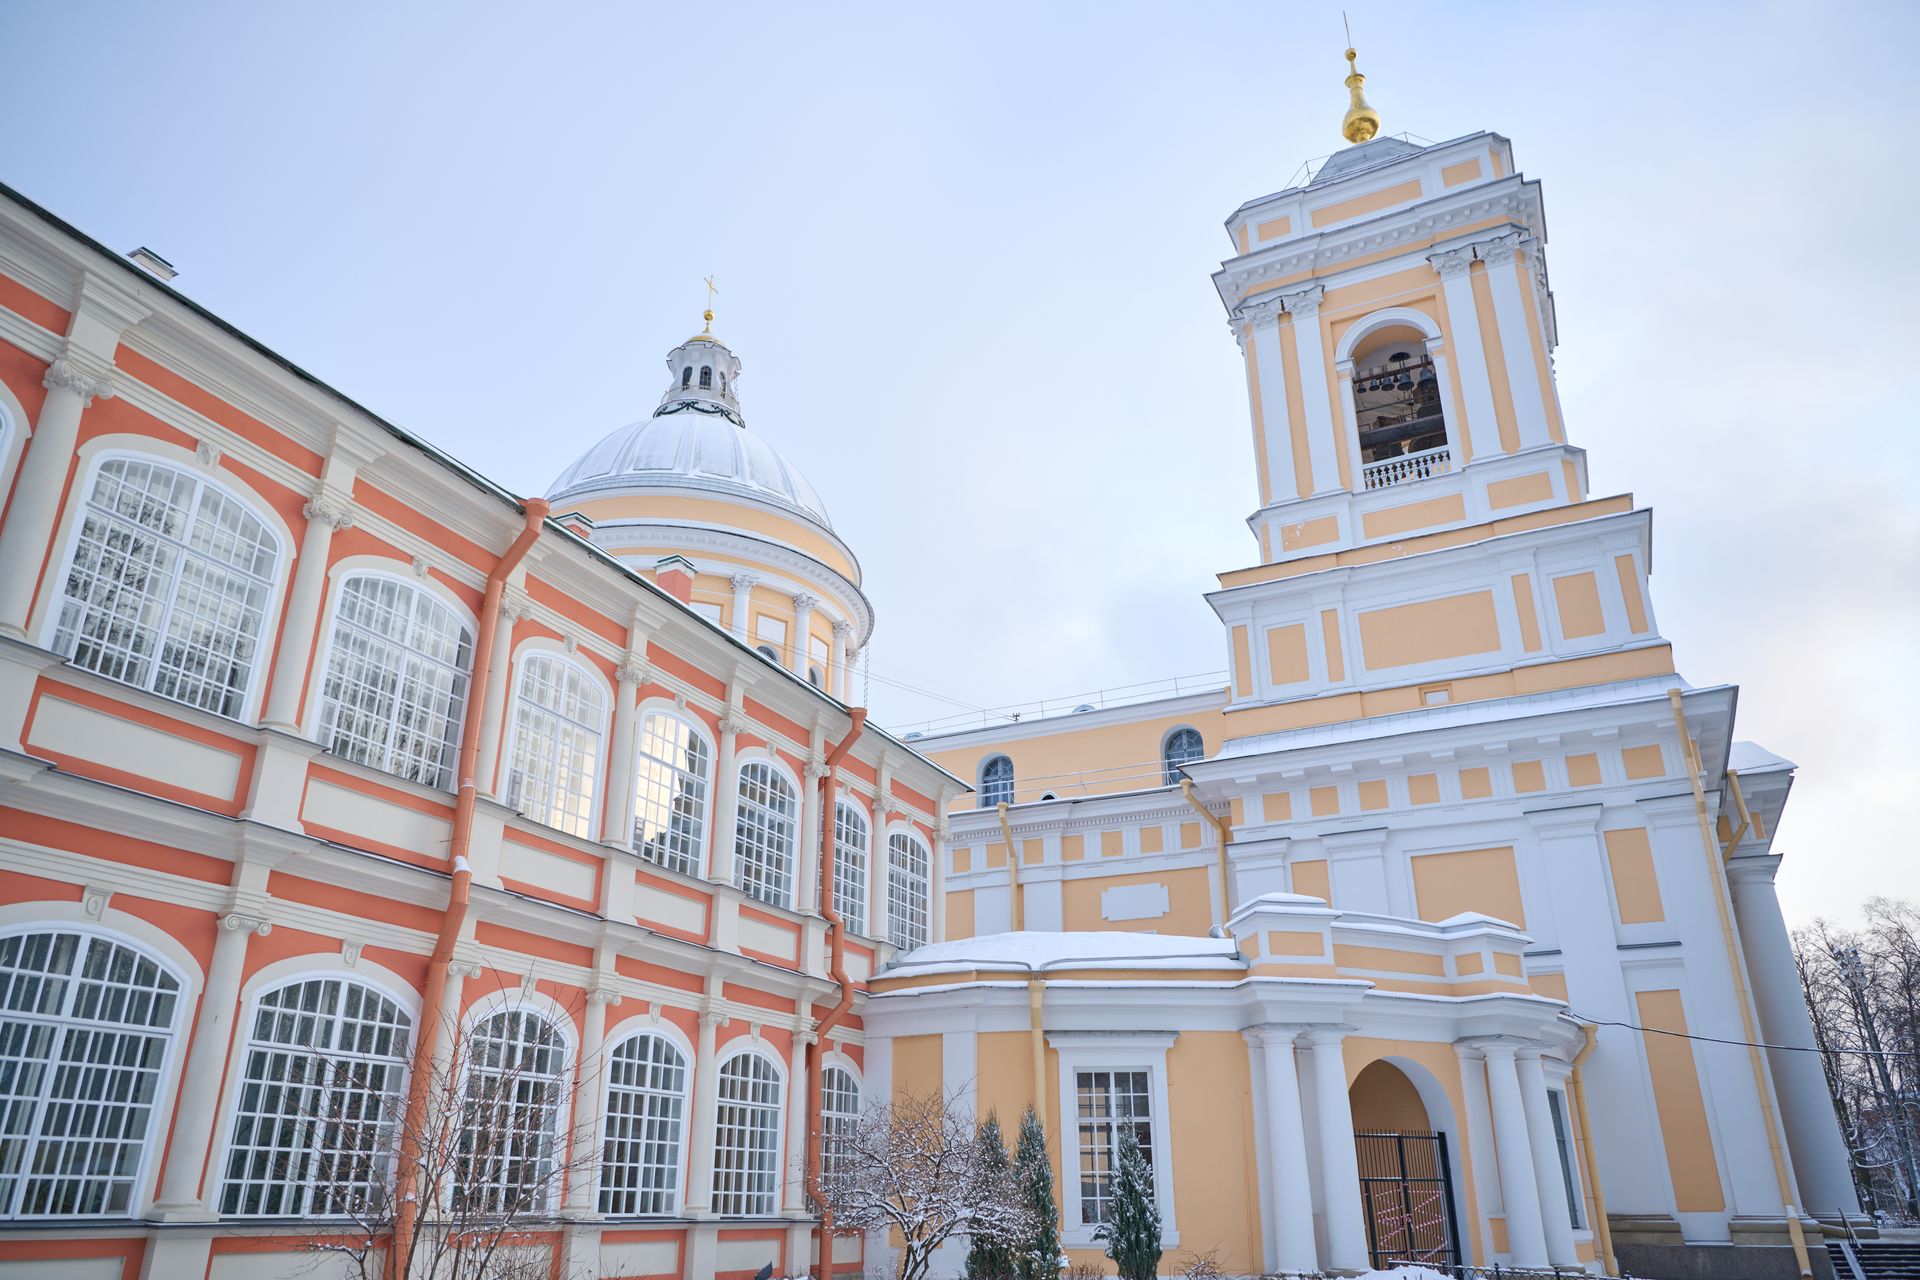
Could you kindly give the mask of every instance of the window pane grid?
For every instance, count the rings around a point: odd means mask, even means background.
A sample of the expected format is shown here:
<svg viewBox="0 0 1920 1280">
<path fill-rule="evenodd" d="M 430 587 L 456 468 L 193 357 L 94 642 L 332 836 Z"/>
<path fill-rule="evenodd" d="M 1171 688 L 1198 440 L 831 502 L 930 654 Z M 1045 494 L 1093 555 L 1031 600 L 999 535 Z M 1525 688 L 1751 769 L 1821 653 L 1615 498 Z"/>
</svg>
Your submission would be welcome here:
<svg viewBox="0 0 1920 1280">
<path fill-rule="evenodd" d="M 103 464 L 95 478 L 67 576 L 53 646 L 77 666 L 216 714 L 238 716 L 251 677 L 277 559 L 276 546 L 266 526 L 235 500 L 186 473 L 151 462 L 116 458 Z"/>
<path fill-rule="evenodd" d="M 707 744 L 686 722 L 660 713 L 646 716 L 640 739 L 633 840 L 635 849 L 643 858 L 684 874 L 700 875 L 706 831 L 711 754 Z"/>
<path fill-rule="evenodd" d="M 773 1066 L 755 1053 L 741 1053 L 724 1063 L 719 1074 L 714 1144 L 713 1210 L 724 1216 L 769 1216 L 776 1212 L 779 1171 L 777 1164 L 782 1085 Z"/>
<path fill-rule="evenodd" d="M 451 786 L 453 758 L 465 708 L 473 639 L 452 612 L 418 588 L 390 578 L 362 576 L 349 579 L 342 588 L 323 688 L 319 741 L 333 754 L 442 790 Z"/>
<path fill-rule="evenodd" d="M 797 827 L 795 796 L 791 785 L 767 763 L 750 762 L 740 769 L 735 857 L 739 887 L 752 898 L 782 907 L 791 905 L 791 876 Z"/>
<path fill-rule="evenodd" d="M 1106 1222 L 1111 1218 L 1119 1156 L 1119 1136 L 1123 1128 L 1131 1123 L 1142 1155 L 1151 1169 L 1153 1156 L 1147 1071 L 1143 1070 L 1100 1070 L 1076 1072 L 1081 1222 L 1086 1226 Z"/>
<path fill-rule="evenodd" d="M 981 772 L 980 803 L 981 808 L 993 808 L 1002 803 L 1013 804 L 1015 783 L 1013 762 L 1007 756 L 997 755 L 987 761 Z"/>
<path fill-rule="evenodd" d="M 1183 728 L 1168 736 L 1163 746 L 1163 772 L 1165 785 L 1174 785 L 1180 780 L 1182 766 L 1203 758 L 1205 754 L 1204 743 L 1198 731 L 1188 728 Z"/>
<path fill-rule="evenodd" d="M 584 673 L 572 665 L 547 655 L 534 654 L 524 658 L 520 691 L 515 710 L 514 755 L 509 781 L 509 805 L 531 819 L 584 838 L 590 837 L 600 756 L 603 701 Z"/>
<path fill-rule="evenodd" d="M 179 998 L 178 982 L 151 959 L 123 944 L 69 932 L 48 931 L 0 938 L 0 1217 L 128 1216 L 133 1212 L 135 1189 Z"/>
<path fill-rule="evenodd" d="M 262 996 L 256 1006 L 243 1078 L 239 1090 L 220 1209 L 223 1214 L 255 1216 L 366 1216 L 386 1190 L 412 1022 L 396 1003 L 362 984 L 335 977 L 293 983 Z"/>
<path fill-rule="evenodd" d="M 827 1067 L 822 1074 L 821 1155 L 822 1175 L 830 1178 L 838 1172 L 846 1143 L 851 1139 L 859 1119 L 860 1101 L 858 1086 L 850 1072 L 838 1067 Z"/>
<path fill-rule="evenodd" d="M 841 799 L 836 802 L 834 830 L 835 848 L 834 905 L 847 927 L 863 934 L 867 929 L 867 888 L 869 877 L 869 824 L 857 806 Z"/>
<path fill-rule="evenodd" d="M 542 1212 L 550 1207 L 555 1189 L 565 1050 L 557 1029 L 536 1014 L 511 1010 L 495 1014 L 478 1025 L 472 1033 L 464 1093 L 464 1110 L 453 1195 L 461 1208 L 482 1213 Z"/>
<path fill-rule="evenodd" d="M 608 1082 L 600 1189 L 600 1213 L 619 1215 L 670 1215 L 676 1210 L 685 1104 L 686 1065 L 681 1051 L 663 1037 L 643 1033 L 621 1042 L 607 1058 Z"/>
<path fill-rule="evenodd" d="M 889 837 L 888 916 L 888 938 L 902 951 L 924 946 L 929 940 L 930 904 L 930 856 L 927 848 L 921 841 L 905 833 L 896 833 Z"/>
</svg>

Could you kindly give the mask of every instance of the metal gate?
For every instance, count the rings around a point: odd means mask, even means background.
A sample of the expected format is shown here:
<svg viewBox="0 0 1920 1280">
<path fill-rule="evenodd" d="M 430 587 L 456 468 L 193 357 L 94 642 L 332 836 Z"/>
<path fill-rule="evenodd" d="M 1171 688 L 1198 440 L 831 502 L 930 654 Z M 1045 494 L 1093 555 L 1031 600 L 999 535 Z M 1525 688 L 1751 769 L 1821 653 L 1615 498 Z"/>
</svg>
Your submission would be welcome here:
<svg viewBox="0 0 1920 1280">
<path fill-rule="evenodd" d="M 1423 1132 L 1368 1132 L 1355 1135 L 1361 1194 L 1367 1226 L 1370 1266 L 1384 1270 L 1397 1263 L 1415 1263 L 1444 1268 L 1460 1265 L 1446 1138 L 1443 1134 Z"/>
</svg>

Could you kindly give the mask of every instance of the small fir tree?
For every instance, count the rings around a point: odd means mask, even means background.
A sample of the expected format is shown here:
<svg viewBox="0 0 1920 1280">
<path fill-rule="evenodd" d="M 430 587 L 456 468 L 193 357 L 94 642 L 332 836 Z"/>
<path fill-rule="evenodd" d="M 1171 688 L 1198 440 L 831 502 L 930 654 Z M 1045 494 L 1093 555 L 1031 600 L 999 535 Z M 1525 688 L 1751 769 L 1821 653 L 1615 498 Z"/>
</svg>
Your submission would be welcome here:
<svg viewBox="0 0 1920 1280">
<path fill-rule="evenodd" d="M 1015 1256 L 1021 1242 L 998 1235 L 974 1234 L 964 1266 L 967 1280 L 1012 1280 L 1015 1275 Z M 1006 1184 L 1011 1181 L 1009 1160 L 997 1114 L 991 1111 L 976 1133 L 982 1167 L 996 1183 Z"/>
<path fill-rule="evenodd" d="M 1161 1253 L 1161 1225 L 1152 1183 L 1152 1172 L 1139 1148 L 1134 1126 L 1126 1123 L 1120 1128 L 1118 1160 L 1110 1218 L 1095 1233 L 1105 1244 L 1106 1255 L 1114 1261 L 1121 1280 L 1155 1280 Z"/>
<path fill-rule="evenodd" d="M 1044 1131 L 1031 1105 L 1022 1117 L 1014 1166 L 1015 1184 L 1030 1214 L 1030 1232 L 1015 1253 L 1013 1261 L 1018 1280 L 1057 1280 L 1061 1259 L 1058 1208 L 1054 1197 L 1053 1178 Z"/>
</svg>

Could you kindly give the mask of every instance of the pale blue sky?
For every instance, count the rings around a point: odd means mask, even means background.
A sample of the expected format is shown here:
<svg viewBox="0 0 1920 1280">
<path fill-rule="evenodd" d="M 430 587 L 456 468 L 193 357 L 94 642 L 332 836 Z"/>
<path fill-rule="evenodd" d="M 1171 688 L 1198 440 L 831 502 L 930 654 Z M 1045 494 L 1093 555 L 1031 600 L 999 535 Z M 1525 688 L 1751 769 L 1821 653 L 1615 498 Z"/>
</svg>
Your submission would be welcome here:
<svg viewBox="0 0 1920 1280">
<path fill-rule="evenodd" d="M 1207 276 L 1229 250 L 1222 219 L 1339 144 L 1343 41 L 1337 4 L 669 5 L 109 4 L 0 0 L 0 177 L 112 246 L 150 245 L 177 264 L 187 294 L 357 399 L 520 492 L 540 492 L 571 456 L 657 403 L 666 349 L 698 327 L 703 274 L 720 277 L 718 333 L 742 356 L 748 421 L 810 476 L 863 564 L 879 617 L 874 674 L 986 706 L 1222 668 L 1221 634 L 1200 597 L 1217 571 L 1256 559 L 1242 519 L 1256 504 L 1241 365 Z M 1917 896 L 1914 654 L 1920 629 L 1920 468 L 1909 382 L 1917 344 L 1912 240 L 1915 5 L 1474 5 L 1348 1 L 1372 98 L 1389 129 L 1439 140 L 1486 128 L 1512 137 L 1521 168 L 1546 184 L 1562 398 L 1597 494 L 1630 490 L 1655 509 L 1654 604 L 1690 680 L 1742 683 L 1740 731 L 1803 766 L 1781 839 L 1788 918 L 1843 914 L 1871 891 Z M 876 680 L 875 711 L 893 724 L 954 709 Z"/>
</svg>

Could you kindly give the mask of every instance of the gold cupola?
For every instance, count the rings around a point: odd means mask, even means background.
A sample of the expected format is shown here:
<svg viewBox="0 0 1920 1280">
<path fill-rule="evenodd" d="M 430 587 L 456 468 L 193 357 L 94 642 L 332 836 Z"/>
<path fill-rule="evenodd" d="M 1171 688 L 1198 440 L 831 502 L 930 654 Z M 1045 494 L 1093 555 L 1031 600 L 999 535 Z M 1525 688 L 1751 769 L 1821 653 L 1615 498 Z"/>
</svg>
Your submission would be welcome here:
<svg viewBox="0 0 1920 1280">
<path fill-rule="evenodd" d="M 1378 134 L 1381 121 L 1380 114 L 1364 99 L 1363 90 L 1366 77 L 1357 71 L 1357 51 L 1351 46 L 1344 52 L 1350 68 L 1344 83 L 1350 92 L 1351 103 L 1342 121 L 1342 134 L 1350 144 L 1366 143 Z"/>
</svg>

